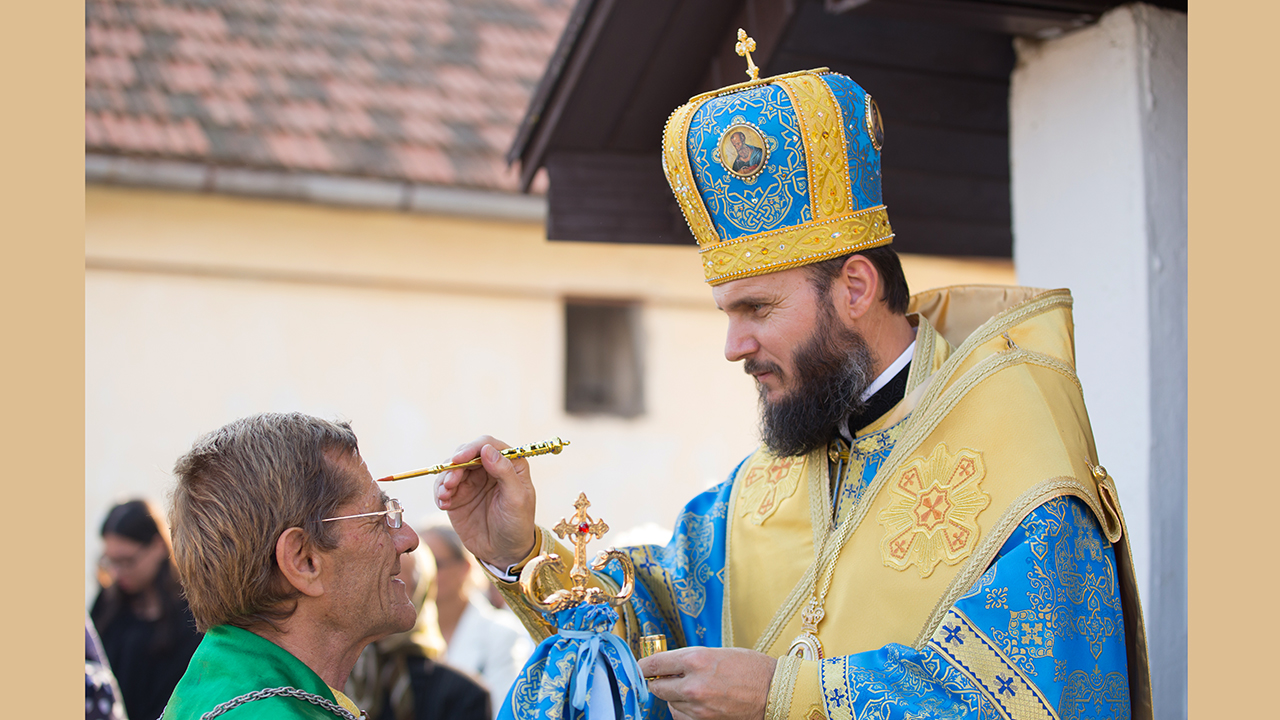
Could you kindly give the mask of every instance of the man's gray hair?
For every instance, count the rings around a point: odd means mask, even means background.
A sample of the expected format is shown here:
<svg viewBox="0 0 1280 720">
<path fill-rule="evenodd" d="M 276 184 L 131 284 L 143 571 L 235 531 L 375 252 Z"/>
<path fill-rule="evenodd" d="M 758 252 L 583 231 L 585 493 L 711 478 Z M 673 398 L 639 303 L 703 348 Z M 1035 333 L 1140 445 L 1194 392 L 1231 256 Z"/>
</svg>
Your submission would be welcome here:
<svg viewBox="0 0 1280 720">
<path fill-rule="evenodd" d="M 292 614 L 298 593 L 285 580 L 274 557 L 277 540 L 287 528 L 301 527 L 308 543 L 323 551 L 337 547 L 336 532 L 321 520 L 358 495 L 361 488 L 336 464 L 343 455 L 358 456 L 357 440 L 348 423 L 328 421 L 299 413 L 268 413 L 242 418 L 202 437 L 175 463 L 176 487 L 173 493 L 170 521 L 176 565 L 199 631 L 224 623 L 247 628 L 266 623 L 274 627 Z"/>
</svg>

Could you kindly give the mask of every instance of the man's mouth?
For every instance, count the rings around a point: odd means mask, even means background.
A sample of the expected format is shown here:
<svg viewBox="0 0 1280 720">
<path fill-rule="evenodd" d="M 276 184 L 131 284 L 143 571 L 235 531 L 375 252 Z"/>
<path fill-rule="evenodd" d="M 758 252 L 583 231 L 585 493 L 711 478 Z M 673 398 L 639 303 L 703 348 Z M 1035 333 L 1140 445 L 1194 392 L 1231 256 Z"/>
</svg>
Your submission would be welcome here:
<svg viewBox="0 0 1280 720">
<path fill-rule="evenodd" d="M 769 375 L 780 376 L 781 374 L 780 368 L 775 363 L 764 361 L 758 361 L 751 359 L 744 360 L 744 371 L 748 374 L 752 376 L 758 381 L 765 376 Z"/>
</svg>

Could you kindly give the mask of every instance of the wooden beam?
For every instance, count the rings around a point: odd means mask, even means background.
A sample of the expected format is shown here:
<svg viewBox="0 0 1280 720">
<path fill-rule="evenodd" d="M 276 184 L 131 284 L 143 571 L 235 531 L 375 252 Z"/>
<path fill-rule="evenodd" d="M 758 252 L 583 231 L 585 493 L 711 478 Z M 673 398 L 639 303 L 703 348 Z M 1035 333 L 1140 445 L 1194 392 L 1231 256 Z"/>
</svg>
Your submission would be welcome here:
<svg viewBox="0 0 1280 720">
<path fill-rule="evenodd" d="M 550 184 L 547 229 L 548 238 L 554 240 L 664 244 L 696 244 L 663 176 L 659 153 L 635 155 L 593 152 L 589 153 L 552 153 L 546 158 Z"/>
</svg>

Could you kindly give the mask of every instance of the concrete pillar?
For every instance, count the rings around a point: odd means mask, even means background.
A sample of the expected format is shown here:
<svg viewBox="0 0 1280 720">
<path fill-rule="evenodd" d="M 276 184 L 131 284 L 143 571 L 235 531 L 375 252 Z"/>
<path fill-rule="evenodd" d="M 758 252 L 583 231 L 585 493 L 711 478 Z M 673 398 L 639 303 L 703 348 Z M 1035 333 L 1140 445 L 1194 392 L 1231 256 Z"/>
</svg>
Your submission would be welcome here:
<svg viewBox="0 0 1280 720">
<path fill-rule="evenodd" d="M 1011 185 L 1015 267 L 1020 284 L 1042 287 L 1069 287 L 1075 298 L 1077 362 L 1101 461 L 1116 478 L 1127 520 L 1147 626 L 1157 719 L 1186 718 L 1187 320 L 1186 287 L 1187 233 L 1187 15 L 1136 3 L 1111 10 L 1094 25 L 1052 40 L 1019 40 L 1010 94 Z"/>
</svg>

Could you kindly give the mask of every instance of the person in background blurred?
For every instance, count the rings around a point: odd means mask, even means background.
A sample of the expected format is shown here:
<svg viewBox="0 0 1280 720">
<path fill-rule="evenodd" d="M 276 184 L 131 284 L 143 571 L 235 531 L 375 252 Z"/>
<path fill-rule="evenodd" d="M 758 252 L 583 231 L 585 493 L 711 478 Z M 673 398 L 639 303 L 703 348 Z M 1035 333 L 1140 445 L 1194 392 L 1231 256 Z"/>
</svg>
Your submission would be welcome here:
<svg viewBox="0 0 1280 720">
<path fill-rule="evenodd" d="M 511 611 L 495 609 L 478 590 L 474 578 L 476 567 L 470 554 L 466 551 L 453 528 L 446 524 L 426 528 L 421 534 L 422 540 L 429 548 L 437 566 L 437 595 L 435 604 L 440 629 L 447 646 L 444 662 L 462 670 L 473 673 L 488 686 L 494 712 L 500 708 L 513 682 L 533 650 L 533 642 Z"/>
<path fill-rule="evenodd" d="M 147 501 L 136 499 L 115 506 L 109 512 L 100 530 L 105 548 L 99 564 L 110 582 L 102 588 L 93 605 L 90 614 L 121 692 L 126 712 L 131 719 L 150 720 L 159 717 L 201 639 L 181 590 L 171 558 L 168 528 L 162 515 Z"/>
<path fill-rule="evenodd" d="M 86 616 L 85 621 L 85 714 L 86 720 L 127 720 L 117 683 L 112 673 L 99 639 L 90 618 Z"/>
<path fill-rule="evenodd" d="M 356 704 L 367 712 L 370 720 L 489 720 L 492 715 L 488 690 L 469 676 L 443 663 L 445 644 L 437 622 L 436 607 L 436 566 L 430 554 L 415 553 L 401 556 L 401 571 L 398 577 L 410 588 L 411 598 L 418 612 L 414 627 L 408 632 L 391 635 L 367 646 L 358 659 L 348 681 L 345 692 Z"/>
</svg>

